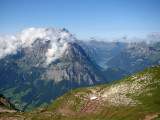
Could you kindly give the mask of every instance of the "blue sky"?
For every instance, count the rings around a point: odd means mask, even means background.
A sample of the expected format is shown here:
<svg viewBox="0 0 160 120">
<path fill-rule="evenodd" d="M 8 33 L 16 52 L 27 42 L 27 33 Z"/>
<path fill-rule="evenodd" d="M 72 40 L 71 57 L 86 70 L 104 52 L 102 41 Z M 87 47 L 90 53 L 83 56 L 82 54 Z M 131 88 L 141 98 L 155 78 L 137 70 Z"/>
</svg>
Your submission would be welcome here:
<svg viewBox="0 0 160 120">
<path fill-rule="evenodd" d="M 146 36 L 149 32 L 160 32 L 160 0 L 0 0 L 0 35 L 8 34 L 10 35 L 15 34 L 26 28 L 31 27 L 41 28 L 41 27 L 45 28 L 49 27 L 58 28 L 64 28 L 68 29 L 71 33 L 75 34 L 78 39 L 88 39 L 93 36 L 93 37 L 106 38 L 112 38 L 121 37 L 125 35 L 131 38 L 134 37 L 138 37 L 142 38 Z"/>
</svg>

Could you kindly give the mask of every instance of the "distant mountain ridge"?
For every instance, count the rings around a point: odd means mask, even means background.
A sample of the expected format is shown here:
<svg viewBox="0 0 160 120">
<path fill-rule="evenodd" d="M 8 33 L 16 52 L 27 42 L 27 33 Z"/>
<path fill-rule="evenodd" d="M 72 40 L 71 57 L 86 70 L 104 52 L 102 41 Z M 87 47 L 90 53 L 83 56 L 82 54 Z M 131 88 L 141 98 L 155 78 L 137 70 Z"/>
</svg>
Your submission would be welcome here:
<svg viewBox="0 0 160 120">
<path fill-rule="evenodd" d="M 115 56 L 109 61 L 108 60 L 107 65 L 111 66 L 112 67 L 119 68 L 123 70 L 127 70 L 133 74 L 134 73 L 150 67 L 152 66 L 159 65 L 160 65 L 160 50 L 159 52 L 160 46 L 160 42 L 154 42 L 154 44 L 147 44 L 144 42 L 140 42 L 138 43 L 134 43 L 130 45 L 123 50 Z"/>
<path fill-rule="evenodd" d="M 110 60 L 112 57 L 116 55 L 121 51 L 127 46 L 127 43 L 119 42 L 112 42 L 108 43 L 110 42 L 100 41 L 93 40 L 89 41 L 84 43 L 85 42 L 81 42 L 82 47 L 84 48 L 87 53 L 89 53 L 89 54 L 94 61 L 98 63 L 102 61 L 106 61 L 106 62 Z"/>
<path fill-rule="evenodd" d="M 156 41 L 145 39 L 147 40 L 136 42 L 132 41 L 124 42 L 112 42 L 98 41 L 94 40 L 87 42 L 84 44 L 83 42 L 81 43 L 86 52 L 87 51 L 94 61 L 102 67 L 109 68 L 117 68 L 130 72 L 130 74 L 137 72 L 150 67 L 152 66 L 159 65 L 160 63 L 160 44 L 157 39 Z"/>
</svg>

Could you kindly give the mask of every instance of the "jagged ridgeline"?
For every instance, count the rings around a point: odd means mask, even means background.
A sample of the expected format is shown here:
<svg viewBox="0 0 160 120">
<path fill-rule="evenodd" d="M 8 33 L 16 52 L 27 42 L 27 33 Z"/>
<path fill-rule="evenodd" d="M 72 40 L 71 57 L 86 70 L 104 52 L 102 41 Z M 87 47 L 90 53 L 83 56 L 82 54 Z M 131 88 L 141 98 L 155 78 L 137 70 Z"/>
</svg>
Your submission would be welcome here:
<svg viewBox="0 0 160 120">
<path fill-rule="evenodd" d="M 125 49 L 121 51 L 111 59 L 107 62 L 107 66 L 108 65 L 112 67 L 119 68 L 123 70 L 127 70 L 131 73 L 133 74 L 134 73 L 150 67 L 152 66 L 159 65 L 160 65 L 160 42 L 155 42 L 151 44 L 144 42 L 134 42 L 136 43 L 129 44 Z"/>
<path fill-rule="evenodd" d="M 64 95 L 60 97 L 49 106 L 47 107 L 41 107 L 37 109 L 31 111 L 25 112 L 22 114 L 17 112 L 17 114 L 1 114 L 2 119 L 12 118 L 21 119 L 21 120 L 26 119 L 43 119 L 60 120 L 58 119 L 65 120 L 83 120 L 81 119 L 88 120 L 100 120 L 104 119 L 109 120 L 151 120 L 151 119 L 158 120 L 160 119 L 160 93 L 159 95 L 160 89 L 160 66 L 155 66 L 134 74 L 131 76 L 116 82 L 108 84 L 95 86 L 93 87 L 79 88 L 75 90 L 70 91 Z"/>
<path fill-rule="evenodd" d="M 0 93 L 2 93 L 19 109 L 24 111 L 32 109 L 37 107 L 44 106 L 51 104 L 56 98 L 71 90 L 76 88 L 97 85 L 101 84 L 108 83 L 110 77 L 106 78 L 108 74 L 113 73 L 113 80 L 117 80 L 126 75 L 124 74 L 120 77 L 117 75 L 123 73 L 122 71 L 112 70 L 102 71 L 100 67 L 96 65 L 73 36 L 65 29 L 55 30 L 51 28 L 47 29 L 32 29 L 34 28 L 25 30 L 21 33 L 15 36 L 4 37 L 4 42 L 1 50 L 0 59 Z M 5 41 L 9 40 L 15 41 L 12 43 L 10 43 L 10 46 L 6 46 Z M 22 37 L 27 35 L 27 37 Z"/>
</svg>

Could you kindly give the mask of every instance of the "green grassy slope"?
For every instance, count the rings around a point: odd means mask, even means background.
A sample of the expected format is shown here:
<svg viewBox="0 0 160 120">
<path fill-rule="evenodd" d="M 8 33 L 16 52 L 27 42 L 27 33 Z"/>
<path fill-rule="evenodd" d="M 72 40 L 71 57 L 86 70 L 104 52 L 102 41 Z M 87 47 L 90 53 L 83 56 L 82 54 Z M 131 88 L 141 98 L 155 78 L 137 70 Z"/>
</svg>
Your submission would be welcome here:
<svg viewBox="0 0 160 120">
<path fill-rule="evenodd" d="M 47 107 L 43 107 L 30 111 L 26 112 L 22 114 L 16 113 L 18 114 L 12 114 L 2 115 L 5 116 L 15 117 L 19 116 L 25 119 L 29 118 L 36 119 L 46 119 L 73 120 L 78 120 L 82 119 L 87 120 L 126 120 L 153 119 L 158 120 L 160 117 L 160 66 L 156 66 L 144 70 L 122 80 L 109 84 L 102 85 L 91 87 L 75 89 L 58 98 L 54 103 Z"/>
</svg>

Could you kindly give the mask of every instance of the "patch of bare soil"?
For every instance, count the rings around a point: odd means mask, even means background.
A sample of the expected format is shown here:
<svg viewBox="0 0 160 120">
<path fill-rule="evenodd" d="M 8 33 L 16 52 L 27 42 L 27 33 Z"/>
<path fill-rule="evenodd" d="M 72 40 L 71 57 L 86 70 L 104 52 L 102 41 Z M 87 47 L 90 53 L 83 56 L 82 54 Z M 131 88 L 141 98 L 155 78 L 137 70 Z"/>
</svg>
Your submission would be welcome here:
<svg viewBox="0 0 160 120">
<path fill-rule="evenodd" d="M 0 113 L 5 113 L 3 112 L 7 113 L 11 113 L 18 112 L 16 110 L 12 110 L 0 109 Z"/>
<path fill-rule="evenodd" d="M 142 120 L 153 120 L 154 118 L 158 118 L 159 114 L 157 113 L 158 114 L 154 114 L 145 116 L 146 117 Z"/>
<path fill-rule="evenodd" d="M 25 119 L 17 118 L 10 117 L 6 118 L 0 118 L 0 120 L 23 120 Z"/>
<path fill-rule="evenodd" d="M 72 110 L 68 109 L 59 109 L 59 110 L 55 112 L 61 115 L 64 116 L 76 115 L 75 114 Z"/>
<path fill-rule="evenodd" d="M 93 114 L 97 114 L 101 112 L 102 110 L 99 106 L 99 101 L 95 99 L 96 100 L 90 100 L 90 98 L 84 107 L 83 107 L 80 113 L 84 113 Z"/>
</svg>

